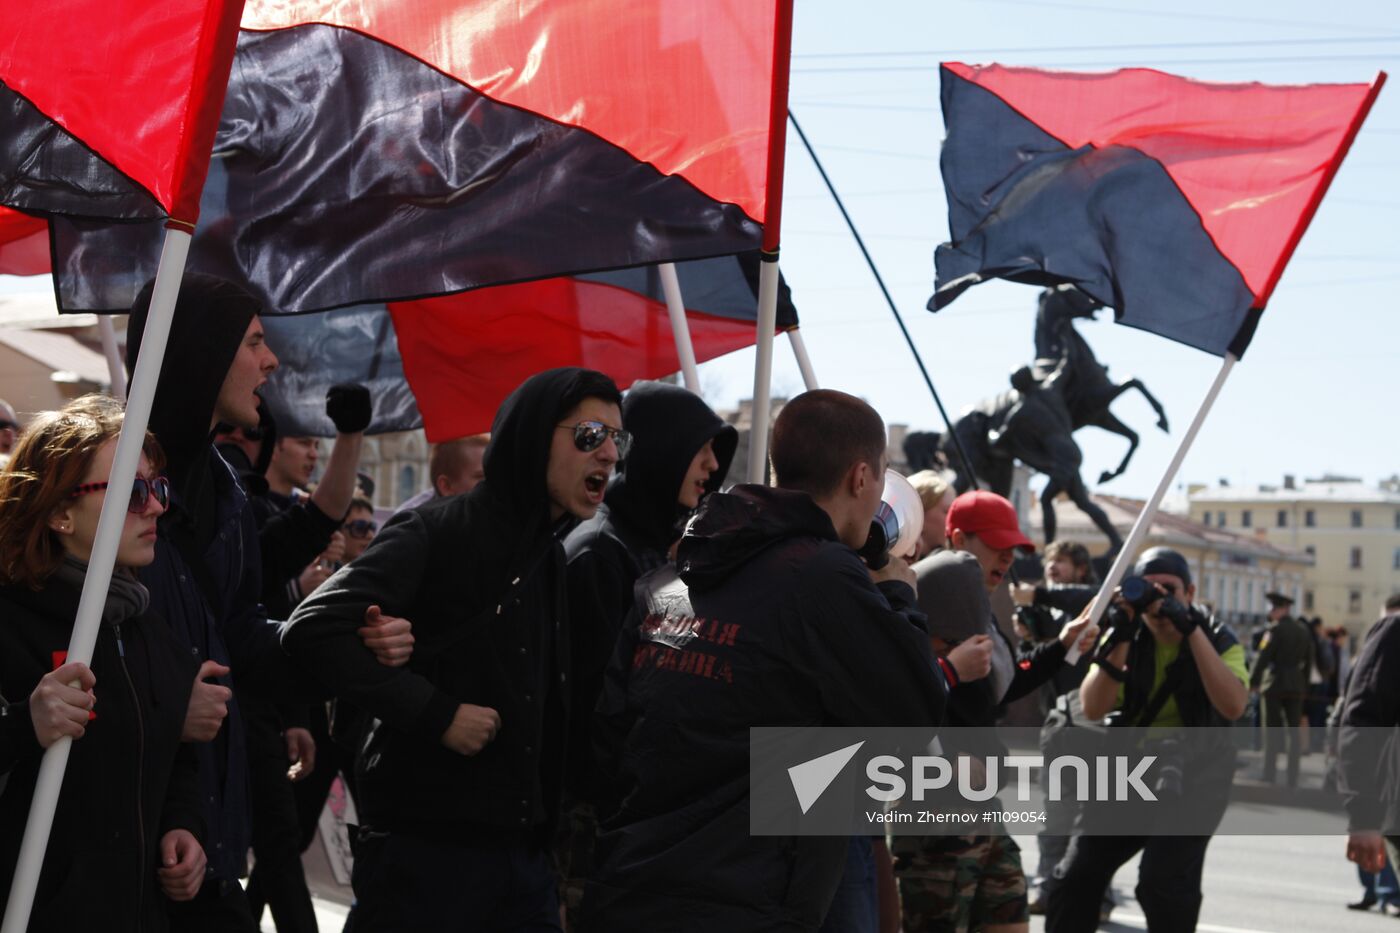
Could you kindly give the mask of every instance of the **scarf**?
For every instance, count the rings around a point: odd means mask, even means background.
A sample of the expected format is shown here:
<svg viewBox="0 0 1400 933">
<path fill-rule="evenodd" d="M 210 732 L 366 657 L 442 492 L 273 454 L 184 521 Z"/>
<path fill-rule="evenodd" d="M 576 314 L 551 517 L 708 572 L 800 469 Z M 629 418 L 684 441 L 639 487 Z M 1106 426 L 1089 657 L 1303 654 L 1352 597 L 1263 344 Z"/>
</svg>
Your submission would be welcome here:
<svg viewBox="0 0 1400 933">
<path fill-rule="evenodd" d="M 150 596 L 148 591 L 129 570 L 118 566 L 113 572 L 102 614 L 103 625 L 115 625 L 144 614 L 150 603 Z M 67 554 L 53 576 L 54 581 L 73 587 L 81 591 L 85 581 L 88 563 Z"/>
</svg>

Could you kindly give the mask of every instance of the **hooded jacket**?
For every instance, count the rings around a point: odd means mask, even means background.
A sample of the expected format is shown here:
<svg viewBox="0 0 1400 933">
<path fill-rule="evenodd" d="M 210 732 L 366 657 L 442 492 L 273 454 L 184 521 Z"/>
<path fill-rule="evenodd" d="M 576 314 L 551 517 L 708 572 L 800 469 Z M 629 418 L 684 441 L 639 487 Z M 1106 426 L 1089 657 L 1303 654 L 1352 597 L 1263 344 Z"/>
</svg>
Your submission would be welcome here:
<svg viewBox="0 0 1400 933">
<path fill-rule="evenodd" d="M 211 428 L 219 392 L 259 304 L 235 285 L 207 275 L 186 274 L 174 312 L 149 424 L 165 452 L 172 489 L 170 506 L 160 519 L 155 561 L 137 573 L 151 595 L 152 610 L 167 621 L 180 644 L 197 665 L 209 659 L 232 668 L 223 685 L 275 699 L 305 698 L 295 687 L 299 682 L 279 646 L 276 626 L 269 625 L 259 603 L 262 582 L 258 537 L 246 496 L 234 473 L 213 447 Z M 229 702 L 226 722 L 213 741 L 197 745 L 209 875 L 228 882 L 246 872 L 250 811 L 244 725 L 236 697 Z M 137 297 L 131 313 L 127 354 L 128 370 L 135 367 L 151 301 L 151 283 Z"/>
<path fill-rule="evenodd" d="M 202 837 L 195 755 L 192 747 L 179 742 L 195 666 L 161 619 L 149 612 L 116 624 L 106 620 L 99 630 L 90 666 L 95 675 L 96 717 L 72 746 L 28 928 L 32 931 L 66 930 L 159 931 L 167 928 L 165 895 L 158 888 L 159 842 L 164 833 L 180 827 Z M 69 644 L 80 595 L 78 588 L 53 580 L 39 592 L 20 585 L 0 586 L 0 691 L 11 701 L 0 721 L 0 774 L 9 773 L 0 795 L 0 904 L 7 900 L 43 751 L 34 732 L 26 701 L 42 676 L 55 668 Z"/>
<path fill-rule="evenodd" d="M 710 440 L 719 466 L 706 483 L 706 494 L 717 491 L 727 473 L 737 445 L 737 431 L 720 419 L 698 395 L 678 386 L 656 382 L 641 382 L 630 388 L 622 406 L 624 428 L 634 436 L 634 446 L 607 491 L 605 504 L 594 517 L 580 524 L 565 540 L 572 649 L 577 672 L 573 703 L 581 715 L 592 711 L 601 690 L 603 672 L 613 652 L 619 630 L 634 601 L 634 587 L 639 577 L 665 563 L 671 546 L 680 535 L 683 521 L 692 513 L 677 504 L 680 487 L 698 450 Z M 575 762 L 587 753 L 586 730 L 577 730 L 581 744 L 573 750 Z"/>
<path fill-rule="evenodd" d="M 609 669 L 596 720 L 601 760 L 621 803 L 604 821 L 596 852 L 598 868 L 584 898 L 585 930 L 714 931 L 816 930 L 839 881 L 847 849 L 846 838 L 754 838 L 749 831 L 749 727 L 754 726 L 936 726 L 942 719 L 947 687 L 935 665 L 910 586 L 894 581 L 875 586 L 855 552 L 840 542 L 828 515 L 806 494 L 758 486 L 742 486 L 707 497 L 679 542 L 676 573 L 664 568 L 646 578 L 646 602 L 628 618 Z"/>
<path fill-rule="evenodd" d="M 585 398 L 617 393 L 610 380 L 594 372 L 572 368 L 547 371 L 528 379 L 500 406 L 485 457 L 485 479 L 469 493 L 437 500 L 394 516 L 360 557 L 336 573 L 297 608 L 284 628 L 283 645 L 336 692 L 382 721 L 361 752 L 358 770 L 362 824 L 376 831 L 407 832 L 457 839 L 482 829 L 534 832 L 556 816 L 563 779 L 565 734 L 571 678 L 561 539 L 574 520 L 551 521 L 545 473 L 558 421 Z M 412 622 L 416 643 L 409 665 L 394 669 L 379 664 L 355 634 L 370 604 Z M 503 721 L 499 735 L 476 755 L 463 757 L 441 745 L 441 738 L 462 703 L 494 708 Z"/>
</svg>

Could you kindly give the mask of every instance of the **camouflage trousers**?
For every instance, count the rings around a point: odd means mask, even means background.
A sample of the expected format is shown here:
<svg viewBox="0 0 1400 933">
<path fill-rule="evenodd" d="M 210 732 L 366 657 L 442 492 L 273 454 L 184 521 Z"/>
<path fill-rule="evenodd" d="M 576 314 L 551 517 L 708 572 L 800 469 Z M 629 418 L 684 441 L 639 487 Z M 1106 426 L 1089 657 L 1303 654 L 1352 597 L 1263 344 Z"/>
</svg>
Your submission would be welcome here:
<svg viewBox="0 0 1400 933">
<path fill-rule="evenodd" d="M 892 849 L 906 933 L 967 933 L 988 924 L 1027 922 L 1029 918 L 1026 880 L 1018 845 L 1008 834 L 967 836 L 894 836 Z"/>
</svg>

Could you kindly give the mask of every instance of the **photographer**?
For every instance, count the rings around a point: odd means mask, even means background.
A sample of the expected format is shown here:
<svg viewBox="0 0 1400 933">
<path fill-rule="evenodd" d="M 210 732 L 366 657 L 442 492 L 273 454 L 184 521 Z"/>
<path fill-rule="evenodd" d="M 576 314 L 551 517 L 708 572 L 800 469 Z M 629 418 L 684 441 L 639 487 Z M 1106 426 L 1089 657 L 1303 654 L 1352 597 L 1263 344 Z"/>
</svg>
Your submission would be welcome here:
<svg viewBox="0 0 1400 933">
<path fill-rule="evenodd" d="M 1226 726 L 1244 713 L 1248 695 L 1244 653 L 1232 631 L 1193 606 L 1195 591 L 1186 559 L 1168 548 L 1153 548 L 1141 555 L 1131 577 L 1124 584 L 1080 694 L 1086 720 L 1099 720 L 1112 712 L 1112 724 L 1130 727 L 1189 727 Z M 1052 933 L 1071 933 L 1096 929 L 1101 894 L 1117 869 L 1141 850 L 1142 854 L 1136 895 L 1152 931 L 1194 931 L 1201 901 L 1201 873 L 1210 836 L 1136 835 L 1108 836 L 1086 834 L 1073 839 L 1067 859 L 1056 869 L 1059 883 L 1050 894 L 1046 929 Z M 1222 746 L 1211 754 L 1182 761 L 1180 794 L 1198 816 L 1217 826 L 1227 804 L 1233 772 L 1233 748 Z"/>
</svg>

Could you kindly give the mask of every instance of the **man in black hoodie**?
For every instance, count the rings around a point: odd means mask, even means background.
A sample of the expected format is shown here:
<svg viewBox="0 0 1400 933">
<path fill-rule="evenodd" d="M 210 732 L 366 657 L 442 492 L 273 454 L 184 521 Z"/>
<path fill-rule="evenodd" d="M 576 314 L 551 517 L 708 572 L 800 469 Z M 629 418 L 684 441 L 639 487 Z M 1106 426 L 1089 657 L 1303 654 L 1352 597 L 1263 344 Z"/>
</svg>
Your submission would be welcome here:
<svg viewBox="0 0 1400 933">
<path fill-rule="evenodd" d="M 245 868 L 250 812 L 245 724 L 230 689 L 235 668 L 238 686 L 277 693 L 296 680 L 259 605 L 261 572 L 256 529 L 236 477 L 211 444 L 213 427 L 220 421 L 249 428 L 258 426 L 257 390 L 278 362 L 263 340 L 256 300 L 230 282 L 191 273 L 183 280 L 148 426 L 166 451 L 172 502 L 160 521 L 156 560 L 138 574 L 151 593 L 152 607 L 170 623 L 178 639 L 202 666 L 191 697 L 184 738 L 197 743 L 206 832 L 207 876 L 198 898 L 171 911 L 174 930 L 256 930 L 256 926 L 238 881 Z M 154 283 L 148 283 L 134 303 L 128 329 L 127 368 L 134 369 L 148 315 Z"/>
<path fill-rule="evenodd" d="M 468 494 L 444 498 L 396 515 L 358 559 L 340 570 L 294 612 L 283 634 L 285 647 L 337 691 L 381 721 L 361 752 L 357 774 L 362 825 L 355 865 L 356 927 L 375 930 L 556 930 L 560 919 L 548 846 L 562 791 L 572 675 L 561 538 L 578 519 L 591 517 L 603 500 L 607 481 L 632 440 L 621 427 L 620 393 L 608 376 L 572 367 L 540 373 L 524 382 L 499 408 L 485 459 L 486 479 Z M 369 606 L 412 621 L 417 642 L 408 666 L 391 670 L 378 664 L 355 635 Z"/>
<path fill-rule="evenodd" d="M 259 424 L 257 391 L 278 363 L 264 340 L 257 300 L 238 286 L 214 277 L 191 273 L 184 277 L 174 312 L 149 423 L 166 454 L 172 498 L 160 520 L 155 561 L 138 573 L 151 595 L 151 608 L 167 620 L 181 645 L 201 666 L 190 697 L 182 739 L 196 743 L 205 824 L 206 878 L 196 899 L 172 907 L 173 931 L 254 931 L 258 928 L 238 880 L 246 870 L 250 817 L 247 739 L 244 720 L 231 688 L 270 700 L 304 701 L 320 697 L 320 689 L 292 666 L 280 647 L 277 627 L 269 624 L 260 604 L 262 573 L 258 536 L 247 498 L 234 472 L 211 445 L 215 427 L 220 421 L 250 430 Z M 149 313 L 154 283 L 149 281 L 134 302 L 128 327 L 127 365 L 134 371 Z"/>
<path fill-rule="evenodd" d="M 624 621 L 634 602 L 634 586 L 640 576 L 666 563 L 685 523 L 705 495 L 717 490 L 727 473 L 737 445 L 737 430 L 723 422 L 699 396 L 679 386 L 658 382 L 639 382 L 630 388 L 622 404 L 623 427 L 634 437 L 634 448 L 619 469 L 597 514 L 577 527 L 565 541 L 571 641 L 577 673 L 574 683 L 573 708 L 582 715 L 592 712 L 601 690 L 603 674 Z M 567 837 L 559 846 L 569 918 L 575 919 L 591 860 L 595 823 L 591 805 L 581 802 L 571 807 Z M 586 801 L 593 796 L 588 787 L 589 729 L 573 729 L 570 756 L 570 792 Z"/>
<path fill-rule="evenodd" d="M 748 485 L 708 496 L 679 542 L 676 573 L 663 568 L 643 580 L 649 612 L 629 615 L 608 673 L 597 713 L 601 763 L 621 804 L 604 817 L 597 871 L 583 901 L 584 927 L 589 930 L 742 931 L 817 930 L 840 880 L 848 846 L 846 838 L 755 838 L 749 832 L 749 727 L 755 725 L 937 725 L 958 663 L 986 650 L 963 651 L 941 666 L 933 657 L 914 602 L 911 570 L 900 560 L 872 574 L 853 550 L 865 542 L 883 490 L 886 461 L 884 424 L 870 405 L 844 393 L 821 390 L 801 394 L 786 406 L 774 425 L 772 457 L 779 488 Z M 664 589 L 666 608 L 650 606 Z"/>
</svg>

